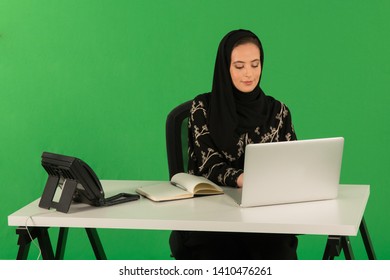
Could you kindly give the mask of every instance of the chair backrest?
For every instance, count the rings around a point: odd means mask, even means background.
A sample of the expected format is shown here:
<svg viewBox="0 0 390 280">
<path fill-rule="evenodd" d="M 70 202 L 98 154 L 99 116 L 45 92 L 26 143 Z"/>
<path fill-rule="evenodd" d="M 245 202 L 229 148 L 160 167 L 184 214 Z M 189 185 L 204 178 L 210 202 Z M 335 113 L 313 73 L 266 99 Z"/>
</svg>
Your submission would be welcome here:
<svg viewBox="0 0 390 280">
<path fill-rule="evenodd" d="M 168 115 L 166 121 L 166 143 L 168 163 L 169 174 L 170 178 L 177 173 L 182 172 L 187 172 L 186 168 L 185 159 L 187 159 L 188 135 L 188 119 L 190 111 L 192 104 L 192 100 L 190 100 L 181 104 L 173 109 Z"/>
</svg>

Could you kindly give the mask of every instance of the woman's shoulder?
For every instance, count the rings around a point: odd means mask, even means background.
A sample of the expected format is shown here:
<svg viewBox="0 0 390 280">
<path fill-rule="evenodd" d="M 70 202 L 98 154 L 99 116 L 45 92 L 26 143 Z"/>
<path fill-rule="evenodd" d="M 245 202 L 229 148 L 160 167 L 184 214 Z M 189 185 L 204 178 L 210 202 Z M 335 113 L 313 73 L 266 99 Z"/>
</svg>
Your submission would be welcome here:
<svg viewBox="0 0 390 280">
<path fill-rule="evenodd" d="M 211 93 L 209 92 L 207 93 L 205 93 L 197 95 L 193 100 L 193 105 L 198 106 L 200 106 L 206 109 L 207 108 L 210 101 L 210 97 Z"/>
<path fill-rule="evenodd" d="M 273 108 L 271 109 L 275 111 L 285 110 L 289 111 L 289 110 L 286 104 L 283 102 L 274 98 L 275 97 L 265 95 L 266 100 L 267 104 L 268 104 L 269 108 Z"/>
<path fill-rule="evenodd" d="M 210 93 L 204 93 L 198 95 L 193 99 L 192 106 L 190 113 L 193 115 L 197 113 L 198 112 L 202 112 L 203 116 L 207 116 L 207 112 L 209 107 L 210 99 Z"/>
<path fill-rule="evenodd" d="M 200 94 L 193 99 L 192 106 L 190 112 L 191 118 L 190 116 L 191 121 L 198 123 L 205 122 L 206 122 L 208 113 L 208 109 L 210 97 L 210 93 L 203 93 L 205 94 Z"/>
</svg>

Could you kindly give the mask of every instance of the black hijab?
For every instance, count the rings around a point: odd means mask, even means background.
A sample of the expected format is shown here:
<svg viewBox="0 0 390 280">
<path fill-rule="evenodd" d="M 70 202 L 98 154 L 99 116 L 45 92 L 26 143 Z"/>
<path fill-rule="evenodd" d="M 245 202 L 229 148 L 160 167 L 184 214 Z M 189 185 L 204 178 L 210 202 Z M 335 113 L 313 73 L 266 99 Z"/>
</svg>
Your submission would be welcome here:
<svg viewBox="0 0 390 280">
<path fill-rule="evenodd" d="M 257 36 L 250 31 L 246 30 L 235 30 L 227 34 L 220 43 L 216 59 L 209 111 L 209 127 L 211 136 L 217 147 L 221 150 L 228 152 L 237 150 L 237 145 L 240 135 L 259 126 L 264 122 L 268 109 L 265 96 L 258 84 L 252 92 L 248 93 L 240 92 L 233 84 L 230 74 L 231 53 L 237 42 L 244 38 L 251 37 L 258 41 L 260 48 L 260 57 L 261 69 L 263 69 L 264 54 L 261 43 Z"/>
</svg>

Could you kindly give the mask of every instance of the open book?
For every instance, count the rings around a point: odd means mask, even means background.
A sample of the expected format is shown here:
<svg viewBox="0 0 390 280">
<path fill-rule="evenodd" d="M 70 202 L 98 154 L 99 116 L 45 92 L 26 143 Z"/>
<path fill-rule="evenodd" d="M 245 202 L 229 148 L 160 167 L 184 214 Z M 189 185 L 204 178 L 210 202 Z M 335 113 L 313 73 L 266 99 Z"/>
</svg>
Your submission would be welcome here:
<svg viewBox="0 0 390 280">
<path fill-rule="evenodd" d="M 189 198 L 196 196 L 212 195 L 219 194 L 223 194 L 223 189 L 214 183 L 207 179 L 201 176 L 197 176 L 185 173 L 177 173 L 172 177 L 171 182 L 167 182 L 159 183 L 151 185 L 144 186 L 137 188 L 136 192 L 154 201 L 165 201 Z"/>
</svg>

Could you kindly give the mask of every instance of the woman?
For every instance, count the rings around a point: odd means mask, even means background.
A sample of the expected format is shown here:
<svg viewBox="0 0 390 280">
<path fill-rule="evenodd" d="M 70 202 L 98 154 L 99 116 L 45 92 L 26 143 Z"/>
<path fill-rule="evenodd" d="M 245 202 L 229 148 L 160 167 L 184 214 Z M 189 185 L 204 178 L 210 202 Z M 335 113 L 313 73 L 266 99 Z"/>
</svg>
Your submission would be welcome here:
<svg viewBox="0 0 390 280">
<path fill-rule="evenodd" d="M 292 124 L 290 111 L 284 104 L 265 94 L 259 86 L 263 67 L 264 55 L 261 43 L 257 36 L 248 30 L 236 30 L 227 34 L 222 40 L 219 46 L 215 65 L 212 92 L 197 96 L 193 102 L 189 120 L 189 173 L 203 176 L 220 185 L 236 187 L 243 187 L 243 171 L 245 146 L 250 143 L 256 143 L 297 140 Z M 177 259 L 296 259 L 297 238 L 293 235 L 249 233 L 193 232 L 173 231 L 170 238 L 170 244 L 173 256 Z"/>
</svg>

